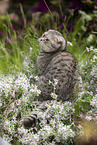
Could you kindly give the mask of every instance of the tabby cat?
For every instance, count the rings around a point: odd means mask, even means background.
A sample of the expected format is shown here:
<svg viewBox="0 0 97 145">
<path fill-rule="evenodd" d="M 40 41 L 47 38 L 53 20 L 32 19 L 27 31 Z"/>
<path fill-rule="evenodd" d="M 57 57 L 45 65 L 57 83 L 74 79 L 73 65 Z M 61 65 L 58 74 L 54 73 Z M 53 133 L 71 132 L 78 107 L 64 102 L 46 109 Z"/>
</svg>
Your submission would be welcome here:
<svg viewBox="0 0 97 145">
<path fill-rule="evenodd" d="M 41 91 L 41 96 L 39 96 L 39 100 L 43 101 L 52 99 L 50 94 L 52 93 L 54 89 L 53 85 L 49 84 L 49 81 L 53 82 L 54 79 L 57 79 L 58 81 L 55 92 L 58 96 L 58 100 L 62 100 L 62 101 L 75 99 L 72 97 L 75 97 L 76 88 L 78 80 L 78 69 L 77 62 L 73 55 L 71 53 L 67 52 L 66 43 L 66 42 L 62 34 L 57 31 L 53 30 L 50 30 L 46 32 L 39 38 L 39 40 L 41 48 L 40 52 L 37 58 L 37 62 L 38 72 L 40 76 L 38 86 Z"/>
<path fill-rule="evenodd" d="M 57 31 L 53 30 L 50 30 L 46 32 L 39 38 L 39 40 L 41 48 L 40 52 L 37 58 L 37 64 L 38 72 L 40 77 L 39 78 L 38 86 L 41 91 L 41 94 L 38 99 L 40 101 L 45 101 L 50 100 L 52 99 L 51 94 L 54 90 L 54 88 L 53 84 L 49 83 L 51 81 L 52 83 L 54 79 L 58 80 L 58 85 L 57 83 L 56 88 L 54 93 L 59 96 L 57 98 L 58 102 L 60 100 L 64 101 L 69 100 L 74 100 L 76 91 L 76 87 L 78 83 L 78 69 L 77 62 L 75 58 L 71 53 L 67 52 L 66 43 L 66 42 L 62 34 Z M 24 121 L 24 126 L 25 128 L 29 128 L 35 124 L 38 124 L 34 122 L 36 121 L 37 123 L 38 119 L 36 115 L 34 118 L 32 111 L 32 115 L 29 115 Z"/>
</svg>

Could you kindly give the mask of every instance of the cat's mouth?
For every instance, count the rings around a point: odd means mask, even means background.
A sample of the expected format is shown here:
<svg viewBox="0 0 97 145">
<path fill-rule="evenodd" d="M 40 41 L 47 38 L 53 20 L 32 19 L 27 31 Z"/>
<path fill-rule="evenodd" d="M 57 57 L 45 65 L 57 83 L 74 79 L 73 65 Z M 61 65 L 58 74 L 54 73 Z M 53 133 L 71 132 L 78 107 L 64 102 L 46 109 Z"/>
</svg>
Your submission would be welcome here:
<svg viewBox="0 0 97 145">
<path fill-rule="evenodd" d="M 42 52 L 47 53 L 54 53 L 60 51 L 60 49 L 59 51 L 60 47 L 55 50 L 55 47 L 52 47 L 52 45 L 43 44 L 42 46 L 41 44 L 41 48 Z"/>
<path fill-rule="evenodd" d="M 49 53 L 54 52 L 54 48 L 53 50 L 51 45 L 44 44 L 43 42 L 42 48 L 44 52 Z"/>
</svg>

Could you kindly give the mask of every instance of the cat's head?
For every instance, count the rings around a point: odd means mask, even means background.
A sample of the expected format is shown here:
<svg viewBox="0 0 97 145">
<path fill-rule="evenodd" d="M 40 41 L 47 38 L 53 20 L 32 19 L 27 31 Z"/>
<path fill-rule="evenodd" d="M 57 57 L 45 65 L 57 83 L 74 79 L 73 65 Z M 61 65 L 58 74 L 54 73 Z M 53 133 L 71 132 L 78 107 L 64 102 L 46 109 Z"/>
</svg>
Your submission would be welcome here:
<svg viewBox="0 0 97 145">
<path fill-rule="evenodd" d="M 39 38 L 39 40 L 41 48 L 41 52 L 51 53 L 52 52 L 63 51 L 67 51 L 66 46 L 66 42 L 63 36 L 62 35 L 62 34 L 55 30 L 50 30 L 46 32 Z"/>
</svg>

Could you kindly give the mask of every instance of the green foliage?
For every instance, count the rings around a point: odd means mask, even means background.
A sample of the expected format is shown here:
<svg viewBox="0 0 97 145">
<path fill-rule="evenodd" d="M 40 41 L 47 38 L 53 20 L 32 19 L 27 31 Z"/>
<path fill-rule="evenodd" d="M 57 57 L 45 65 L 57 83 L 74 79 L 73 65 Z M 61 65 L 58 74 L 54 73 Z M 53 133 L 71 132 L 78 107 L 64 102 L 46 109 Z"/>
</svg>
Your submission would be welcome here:
<svg viewBox="0 0 97 145">
<path fill-rule="evenodd" d="M 87 23 L 92 20 L 92 16 L 88 14 L 87 14 L 83 11 L 79 10 L 79 14 L 81 14 L 81 17 L 80 18 L 75 25 L 75 29 L 74 27 L 75 30 L 73 35 L 74 35 L 75 38 L 77 36 L 75 35 L 80 35 L 80 31 L 84 32 L 84 34 L 87 30 L 86 23 Z"/>
<path fill-rule="evenodd" d="M 1 61 L 0 65 L 0 69 L 1 73 L 6 73 L 4 74 L 9 73 L 11 72 L 9 71 L 16 70 L 14 69 L 19 70 L 20 67 L 21 69 L 21 63 L 20 63 L 22 58 L 20 52 L 19 48 L 18 47 L 17 42 L 14 42 L 14 43 L 10 45 L 10 50 L 6 48 L 5 43 L 1 41 L 0 50 L 0 63 Z"/>
<path fill-rule="evenodd" d="M 0 72 L 5 74 L 12 73 L 20 71 L 22 71 L 23 66 L 23 62 L 24 62 L 25 57 L 30 57 L 28 58 L 32 60 L 32 62 L 35 66 L 34 68 L 36 69 L 36 59 L 39 52 L 39 44 L 37 38 L 30 34 L 31 33 L 26 32 L 25 36 L 23 37 L 25 38 L 20 38 L 19 42 L 16 40 L 18 40 L 18 36 L 15 31 L 11 33 L 12 29 L 10 32 L 8 29 L 8 35 L 10 35 L 10 38 L 7 38 L 7 40 L 1 40 L 0 43 Z M 24 64 L 25 65 L 27 66 L 27 64 Z"/>
<path fill-rule="evenodd" d="M 13 30 L 11 21 L 9 16 L 8 22 L 9 28 L 5 24 L 4 26 L 6 29 L 6 38 L 0 41 L 0 113 L 0 122 L 1 136 L 6 140 L 14 145 L 25 144 L 53 144 L 73 144 L 74 140 L 79 133 L 79 119 L 81 120 L 83 115 L 84 119 L 90 120 L 94 119 L 97 115 L 97 93 L 96 95 L 97 88 L 96 84 L 97 76 L 97 68 L 96 63 L 97 61 L 96 34 L 89 32 L 87 34 L 87 27 L 86 22 L 88 25 L 90 21 L 95 19 L 93 14 L 87 14 L 83 11 L 79 11 L 81 16 L 78 21 L 76 21 L 75 27 L 73 33 L 68 33 L 65 23 L 62 29 L 59 28 L 60 21 L 59 20 L 59 15 L 56 13 L 42 15 L 39 13 L 32 16 L 32 23 L 26 26 L 22 36 L 20 34 Z M 41 93 L 38 89 L 36 84 L 38 79 L 37 74 L 36 59 L 39 52 L 40 47 L 38 41 L 38 39 L 42 33 L 48 29 L 52 29 L 59 30 L 63 35 L 67 41 L 67 47 L 68 51 L 74 55 L 78 61 L 79 67 L 79 72 L 82 78 L 83 83 L 81 92 L 79 92 L 75 102 L 57 102 L 57 97 L 55 92 L 50 92 L 55 100 L 45 102 L 45 105 L 41 102 L 37 101 L 37 96 Z M 35 127 L 28 130 L 24 128 L 22 124 L 25 117 L 32 112 L 33 113 L 40 118 L 41 122 Z M 39 106 L 45 106 L 43 109 Z M 56 86 L 54 84 L 54 91 Z M 57 20 L 54 22 L 55 18 Z M 67 26 L 69 22 L 68 20 Z"/>
<path fill-rule="evenodd" d="M 8 16 L 4 16 L 0 15 L 0 30 L 3 30 L 5 27 L 7 23 Z"/>
<path fill-rule="evenodd" d="M 77 115 L 78 113 L 78 116 L 81 112 L 88 111 L 91 109 L 90 102 L 88 102 L 84 100 L 78 99 L 80 100 L 77 100 L 75 107 L 75 114 Z"/>
</svg>

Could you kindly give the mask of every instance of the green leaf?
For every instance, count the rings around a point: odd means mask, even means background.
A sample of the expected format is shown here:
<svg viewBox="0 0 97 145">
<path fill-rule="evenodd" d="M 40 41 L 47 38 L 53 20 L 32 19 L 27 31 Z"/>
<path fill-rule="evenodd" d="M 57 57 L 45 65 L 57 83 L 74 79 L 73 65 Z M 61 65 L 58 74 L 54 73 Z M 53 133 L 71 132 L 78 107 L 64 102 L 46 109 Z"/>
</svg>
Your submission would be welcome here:
<svg viewBox="0 0 97 145">
<path fill-rule="evenodd" d="M 78 100 L 76 103 L 75 107 L 74 105 L 75 111 L 75 113 L 78 114 L 81 112 L 85 112 L 90 110 L 91 108 L 90 102 L 86 101 L 86 102 L 83 100 Z"/>
</svg>

